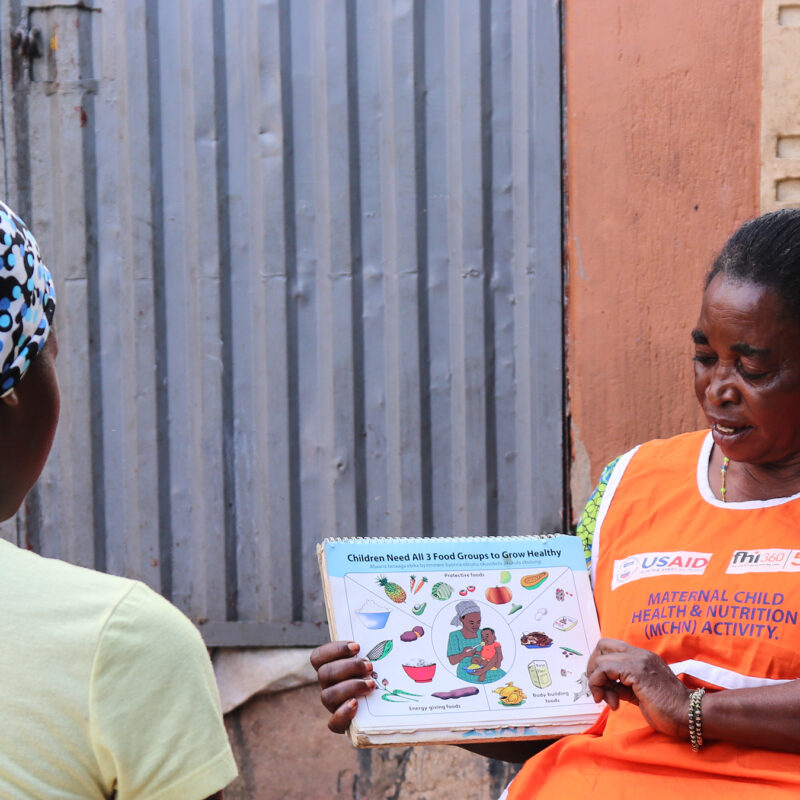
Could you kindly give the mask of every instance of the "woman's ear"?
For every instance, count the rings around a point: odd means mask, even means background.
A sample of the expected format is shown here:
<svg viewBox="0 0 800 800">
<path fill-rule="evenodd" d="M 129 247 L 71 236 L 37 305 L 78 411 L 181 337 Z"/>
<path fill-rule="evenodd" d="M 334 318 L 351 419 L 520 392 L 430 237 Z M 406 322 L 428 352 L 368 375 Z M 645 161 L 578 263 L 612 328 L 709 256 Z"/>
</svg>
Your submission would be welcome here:
<svg viewBox="0 0 800 800">
<path fill-rule="evenodd" d="M 6 405 L 12 408 L 16 408 L 19 404 L 19 398 L 16 389 L 13 389 L 5 395 L 0 397 L 0 401 Z"/>
</svg>

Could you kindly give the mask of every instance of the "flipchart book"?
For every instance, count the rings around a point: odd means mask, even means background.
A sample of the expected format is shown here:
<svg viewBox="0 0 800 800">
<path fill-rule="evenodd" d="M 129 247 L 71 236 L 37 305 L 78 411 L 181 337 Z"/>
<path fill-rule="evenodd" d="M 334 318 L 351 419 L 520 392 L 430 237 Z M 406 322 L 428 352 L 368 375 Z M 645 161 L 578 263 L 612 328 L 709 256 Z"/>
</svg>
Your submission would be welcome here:
<svg viewBox="0 0 800 800">
<path fill-rule="evenodd" d="M 326 539 L 317 548 L 331 638 L 357 641 L 371 662 L 378 688 L 361 700 L 349 732 L 357 747 L 551 738 L 588 729 L 602 710 L 589 693 L 585 666 L 599 636 L 599 628 L 581 541 L 573 535 L 551 534 L 511 537 Z"/>
</svg>

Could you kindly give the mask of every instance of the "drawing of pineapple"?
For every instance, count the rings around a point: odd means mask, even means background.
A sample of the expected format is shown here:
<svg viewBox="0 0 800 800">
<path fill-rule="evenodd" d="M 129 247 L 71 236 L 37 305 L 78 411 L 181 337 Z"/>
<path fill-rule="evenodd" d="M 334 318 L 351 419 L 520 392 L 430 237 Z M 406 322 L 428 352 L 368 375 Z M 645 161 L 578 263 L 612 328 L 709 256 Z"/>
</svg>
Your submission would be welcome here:
<svg viewBox="0 0 800 800">
<path fill-rule="evenodd" d="M 396 603 L 403 603 L 406 599 L 406 593 L 402 587 L 395 583 L 391 582 L 385 577 L 378 578 L 379 585 L 383 587 L 386 594 L 389 599 Z"/>
</svg>

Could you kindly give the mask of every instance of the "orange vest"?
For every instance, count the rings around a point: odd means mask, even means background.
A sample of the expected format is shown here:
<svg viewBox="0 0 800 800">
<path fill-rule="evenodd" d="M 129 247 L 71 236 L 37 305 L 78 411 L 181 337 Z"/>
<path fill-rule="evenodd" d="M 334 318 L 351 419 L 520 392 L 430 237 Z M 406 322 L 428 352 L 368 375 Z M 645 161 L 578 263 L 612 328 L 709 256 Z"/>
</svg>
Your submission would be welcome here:
<svg viewBox="0 0 800 800">
<path fill-rule="evenodd" d="M 623 457 L 611 477 L 601 506 L 593 548 L 594 590 L 603 635 L 657 652 L 689 687 L 704 686 L 712 690 L 763 686 L 800 677 L 800 496 L 772 501 L 722 504 L 709 492 L 707 476 L 711 442 L 706 431 L 643 444 L 629 459 Z M 589 733 L 562 739 L 526 763 L 508 791 L 509 800 L 538 797 L 617 798 L 644 796 L 651 800 L 689 796 L 708 781 L 715 798 L 779 798 L 800 796 L 800 756 L 708 740 L 698 754 L 687 744 L 651 730 L 636 706 L 624 703 L 617 712 L 605 714 Z"/>
</svg>

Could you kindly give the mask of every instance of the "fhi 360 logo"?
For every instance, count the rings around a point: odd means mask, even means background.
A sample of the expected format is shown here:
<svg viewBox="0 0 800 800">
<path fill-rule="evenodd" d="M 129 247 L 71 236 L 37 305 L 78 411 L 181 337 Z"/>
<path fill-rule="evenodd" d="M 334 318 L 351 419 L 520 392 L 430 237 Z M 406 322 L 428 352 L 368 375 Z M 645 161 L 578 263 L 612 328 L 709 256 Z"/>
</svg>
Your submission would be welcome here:
<svg viewBox="0 0 800 800">
<path fill-rule="evenodd" d="M 800 572 L 800 550 L 790 549 L 771 548 L 767 549 L 735 550 L 725 572 L 729 573 L 768 572 Z"/>
<path fill-rule="evenodd" d="M 612 579 L 612 590 L 624 584 L 640 579 L 670 574 L 688 575 L 693 574 L 703 574 L 711 558 L 711 553 L 684 551 L 675 551 L 671 552 L 655 552 L 632 555 L 623 559 L 615 560 Z"/>
</svg>

